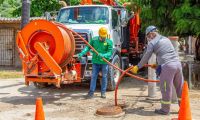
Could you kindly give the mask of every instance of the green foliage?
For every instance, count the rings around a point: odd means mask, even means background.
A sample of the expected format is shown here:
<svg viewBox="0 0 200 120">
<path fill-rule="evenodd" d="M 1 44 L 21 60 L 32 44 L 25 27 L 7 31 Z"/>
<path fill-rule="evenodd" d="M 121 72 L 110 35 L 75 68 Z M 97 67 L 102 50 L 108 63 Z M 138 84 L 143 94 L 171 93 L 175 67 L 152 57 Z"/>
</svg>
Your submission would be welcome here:
<svg viewBox="0 0 200 120">
<path fill-rule="evenodd" d="M 3 17 L 13 17 L 12 14 L 15 9 L 17 9 L 17 7 L 22 3 L 20 1 L 22 0 L 1 0 L 0 3 L 0 16 Z"/>
<path fill-rule="evenodd" d="M 58 11 L 60 8 L 60 6 L 57 0 L 32 0 L 31 7 L 31 16 L 40 16 L 44 14 L 46 12 Z"/>
<path fill-rule="evenodd" d="M 182 6 L 178 7 L 173 11 L 172 15 L 173 19 L 176 23 L 176 31 L 178 34 L 185 35 L 195 35 L 199 36 L 200 34 L 200 26 L 199 28 L 200 22 L 200 3 L 193 4 L 194 2 L 195 1 L 190 2 L 192 1 L 185 0 L 185 1 Z"/>
<path fill-rule="evenodd" d="M 38 17 L 44 15 L 45 11 L 46 12 L 58 11 L 60 8 L 61 7 L 58 1 L 59 0 L 32 0 L 31 5 L 30 16 L 33 17 Z M 13 16 L 21 16 L 21 13 L 22 5 L 20 6 L 13 12 Z"/>
<path fill-rule="evenodd" d="M 131 5 L 127 6 L 128 11 L 136 11 L 141 10 L 140 17 L 141 17 L 142 25 L 142 30 L 144 31 L 146 27 L 150 25 L 154 25 L 158 27 L 161 33 L 168 35 L 200 35 L 200 0 L 119 0 L 118 3 L 122 5 L 123 3 L 127 2 L 131 2 Z M 41 16 L 46 12 L 59 11 L 60 7 L 58 0 L 31 0 L 31 16 Z M 0 13 L 2 17 L 16 17 L 21 16 L 21 9 L 22 5 L 21 0 L 0 0 Z M 66 2 L 71 5 L 79 5 L 81 0 L 63 0 Z M 95 3 L 96 3 L 100 0 L 93 0 L 94 2 Z"/>
<path fill-rule="evenodd" d="M 70 5 L 76 5 L 80 4 L 80 1 L 82 0 L 70 0 Z"/>
<path fill-rule="evenodd" d="M 0 6 L 4 1 L 5 0 L 0 0 Z"/>
<path fill-rule="evenodd" d="M 198 0 L 130 0 L 132 3 L 137 4 L 141 7 L 142 10 L 140 14 L 142 22 L 142 30 L 144 31 L 146 27 L 150 25 L 154 25 L 158 27 L 161 33 L 165 34 L 166 35 L 183 35 L 181 36 L 188 35 L 195 35 L 199 36 L 200 34 L 200 1 Z"/>
</svg>

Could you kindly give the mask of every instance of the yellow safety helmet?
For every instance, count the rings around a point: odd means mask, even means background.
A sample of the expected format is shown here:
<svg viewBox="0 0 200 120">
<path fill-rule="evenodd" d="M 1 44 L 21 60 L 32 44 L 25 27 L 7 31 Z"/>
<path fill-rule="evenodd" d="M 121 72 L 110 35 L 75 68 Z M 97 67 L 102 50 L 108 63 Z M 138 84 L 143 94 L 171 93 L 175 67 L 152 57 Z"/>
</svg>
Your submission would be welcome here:
<svg viewBox="0 0 200 120">
<path fill-rule="evenodd" d="M 106 38 L 108 34 L 107 29 L 108 28 L 102 27 L 99 29 L 99 36 L 103 38 Z"/>
</svg>

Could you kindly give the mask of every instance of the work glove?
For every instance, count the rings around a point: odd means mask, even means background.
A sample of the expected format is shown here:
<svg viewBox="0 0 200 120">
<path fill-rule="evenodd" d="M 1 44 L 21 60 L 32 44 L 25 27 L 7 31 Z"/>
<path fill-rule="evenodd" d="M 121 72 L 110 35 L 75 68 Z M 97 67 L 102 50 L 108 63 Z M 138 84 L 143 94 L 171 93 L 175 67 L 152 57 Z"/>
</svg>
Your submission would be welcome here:
<svg viewBox="0 0 200 120">
<path fill-rule="evenodd" d="M 132 73 L 137 74 L 137 73 L 139 69 L 137 65 L 135 66 L 130 70 Z"/>
<path fill-rule="evenodd" d="M 156 64 L 152 64 L 151 67 L 153 69 L 155 69 L 159 66 Z"/>
</svg>

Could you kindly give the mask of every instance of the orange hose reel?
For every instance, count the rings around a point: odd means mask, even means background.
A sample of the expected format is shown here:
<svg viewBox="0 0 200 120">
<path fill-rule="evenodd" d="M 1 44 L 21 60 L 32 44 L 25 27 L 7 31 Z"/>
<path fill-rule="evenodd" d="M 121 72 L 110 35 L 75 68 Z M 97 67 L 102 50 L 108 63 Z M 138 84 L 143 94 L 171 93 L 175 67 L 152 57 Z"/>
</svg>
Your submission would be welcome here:
<svg viewBox="0 0 200 120">
<path fill-rule="evenodd" d="M 57 76 L 61 75 L 62 71 L 68 63 L 69 63 L 73 56 L 75 51 L 75 41 L 73 36 L 71 32 L 64 29 L 53 23 L 45 20 L 34 20 L 28 24 L 20 31 L 18 33 L 16 41 L 17 46 L 20 54 L 20 58 L 22 59 L 24 72 L 26 79 L 30 76 L 37 76 L 41 78 L 41 77 L 45 72 L 49 72 L 49 73 Z M 37 67 L 32 67 L 35 66 Z"/>
</svg>

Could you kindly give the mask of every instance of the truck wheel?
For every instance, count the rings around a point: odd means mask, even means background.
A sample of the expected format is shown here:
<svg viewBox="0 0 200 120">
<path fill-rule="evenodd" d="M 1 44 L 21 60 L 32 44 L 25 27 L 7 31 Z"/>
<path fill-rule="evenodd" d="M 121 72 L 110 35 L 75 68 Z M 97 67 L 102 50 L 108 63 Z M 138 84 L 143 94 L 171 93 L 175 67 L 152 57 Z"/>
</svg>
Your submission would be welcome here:
<svg viewBox="0 0 200 120">
<path fill-rule="evenodd" d="M 34 85 L 35 87 L 40 89 L 48 87 L 48 83 L 42 83 L 34 82 Z"/>
<path fill-rule="evenodd" d="M 120 72 L 120 71 L 116 69 L 111 66 L 109 66 L 108 75 L 108 79 L 107 90 L 113 91 L 114 89 L 115 91 L 115 88 L 121 73 Z M 115 55 L 111 63 L 116 66 L 120 68 L 121 68 L 121 61 L 119 56 L 117 55 Z"/>
</svg>

